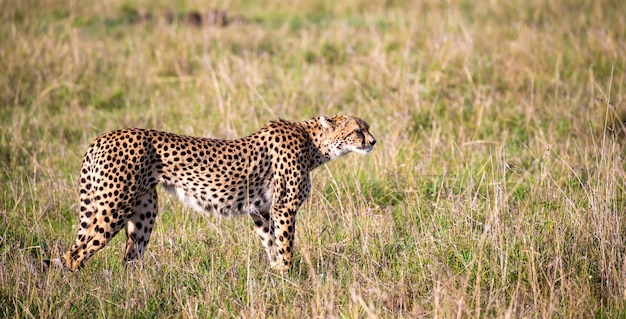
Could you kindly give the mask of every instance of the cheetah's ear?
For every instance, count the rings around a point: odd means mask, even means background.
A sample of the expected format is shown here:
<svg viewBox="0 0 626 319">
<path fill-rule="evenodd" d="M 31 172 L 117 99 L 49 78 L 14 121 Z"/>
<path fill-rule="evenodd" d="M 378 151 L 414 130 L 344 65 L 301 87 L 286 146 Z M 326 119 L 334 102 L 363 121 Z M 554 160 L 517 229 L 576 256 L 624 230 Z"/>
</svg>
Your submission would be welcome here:
<svg viewBox="0 0 626 319">
<path fill-rule="evenodd" d="M 335 123 L 334 123 L 332 119 L 327 116 L 324 115 L 320 117 L 320 122 L 323 128 L 329 130 L 333 128 Z"/>
</svg>

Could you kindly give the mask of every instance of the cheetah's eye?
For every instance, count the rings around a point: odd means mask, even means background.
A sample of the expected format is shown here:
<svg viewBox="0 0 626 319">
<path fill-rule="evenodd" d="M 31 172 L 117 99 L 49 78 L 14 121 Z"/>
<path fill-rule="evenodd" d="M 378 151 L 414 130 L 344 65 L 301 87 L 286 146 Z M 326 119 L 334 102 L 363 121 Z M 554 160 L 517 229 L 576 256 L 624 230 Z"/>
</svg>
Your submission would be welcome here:
<svg viewBox="0 0 626 319">
<path fill-rule="evenodd" d="M 356 136 L 362 137 L 364 136 L 362 130 L 358 129 L 354 132 L 358 135 Z"/>
</svg>

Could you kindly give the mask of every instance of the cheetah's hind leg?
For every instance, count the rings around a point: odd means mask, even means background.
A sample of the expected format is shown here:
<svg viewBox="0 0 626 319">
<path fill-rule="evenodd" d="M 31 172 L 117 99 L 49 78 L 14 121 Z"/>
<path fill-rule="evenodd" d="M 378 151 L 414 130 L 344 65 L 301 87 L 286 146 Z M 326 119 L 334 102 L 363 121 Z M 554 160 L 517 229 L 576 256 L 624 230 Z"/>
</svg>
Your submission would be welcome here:
<svg viewBox="0 0 626 319">
<path fill-rule="evenodd" d="M 144 195 L 139 198 L 133 210 L 133 213 L 126 225 L 127 240 L 126 245 L 126 251 L 124 260 L 131 263 L 137 260 L 141 260 L 144 254 L 145 248 L 149 242 L 151 233 L 157 213 L 157 194 L 155 186 L 150 188 Z"/>
<path fill-rule="evenodd" d="M 80 222 L 78 234 L 75 242 L 62 259 L 65 267 L 72 271 L 76 271 L 80 267 L 94 254 L 105 246 L 126 224 L 129 209 L 127 204 L 119 203 L 115 208 L 115 198 L 111 197 L 106 199 L 94 197 L 93 193 L 81 189 L 80 200 L 81 204 L 80 211 Z M 98 185 L 92 186 L 86 182 L 91 190 Z"/>
</svg>

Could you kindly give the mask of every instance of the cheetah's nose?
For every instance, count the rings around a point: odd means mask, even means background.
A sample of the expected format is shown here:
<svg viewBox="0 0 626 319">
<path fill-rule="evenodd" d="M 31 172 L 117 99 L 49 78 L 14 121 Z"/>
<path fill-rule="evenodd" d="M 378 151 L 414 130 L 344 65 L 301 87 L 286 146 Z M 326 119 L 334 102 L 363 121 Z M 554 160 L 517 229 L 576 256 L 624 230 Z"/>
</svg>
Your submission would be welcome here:
<svg viewBox="0 0 626 319">
<path fill-rule="evenodd" d="M 376 143 L 376 140 L 374 139 L 372 139 L 371 144 L 373 147 Z"/>
</svg>

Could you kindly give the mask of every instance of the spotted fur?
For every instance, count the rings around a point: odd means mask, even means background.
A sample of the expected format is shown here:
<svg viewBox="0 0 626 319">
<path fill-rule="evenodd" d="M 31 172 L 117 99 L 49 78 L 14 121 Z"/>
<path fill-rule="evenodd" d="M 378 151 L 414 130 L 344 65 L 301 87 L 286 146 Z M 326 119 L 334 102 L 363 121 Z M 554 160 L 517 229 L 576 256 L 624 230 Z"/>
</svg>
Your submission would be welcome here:
<svg viewBox="0 0 626 319">
<path fill-rule="evenodd" d="M 130 261 L 142 258 L 158 213 L 156 188 L 157 184 L 176 196 L 186 205 L 204 213 L 214 213 L 225 216 L 247 214 L 251 216 L 273 268 L 283 272 L 290 268 L 293 249 L 296 211 L 310 195 L 311 185 L 309 172 L 326 162 L 350 152 L 369 153 L 377 140 L 368 132 L 369 126 L 364 120 L 350 116 L 338 115 L 331 118 L 323 116 L 302 122 L 275 121 L 248 137 L 232 140 L 192 137 L 145 129 L 127 129 L 114 131 L 101 135 L 89 146 L 83 160 L 80 177 L 80 224 L 77 239 L 62 261 L 66 268 L 76 270 L 95 253 L 106 245 L 120 230 L 125 229 L 127 236 L 125 260 Z"/>
</svg>

